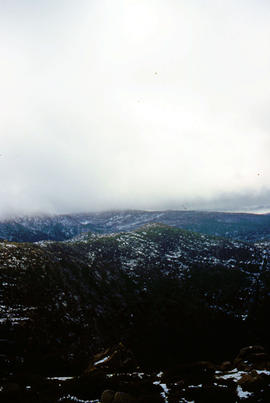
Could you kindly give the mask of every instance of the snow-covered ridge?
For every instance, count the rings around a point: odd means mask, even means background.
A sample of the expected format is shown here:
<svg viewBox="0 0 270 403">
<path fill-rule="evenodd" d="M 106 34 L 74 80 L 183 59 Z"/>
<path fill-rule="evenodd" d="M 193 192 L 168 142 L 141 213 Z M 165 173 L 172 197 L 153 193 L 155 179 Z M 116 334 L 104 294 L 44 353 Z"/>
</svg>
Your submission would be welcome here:
<svg viewBox="0 0 270 403">
<path fill-rule="evenodd" d="M 258 240 L 266 240 L 270 239 L 270 215 L 263 215 L 236 213 L 206 212 L 198 211 L 149 211 L 126 210 L 122 211 L 114 211 L 94 213 L 55 215 L 48 215 L 17 217 L 0 221 L 0 238 L 19 242 L 28 241 L 32 242 L 46 240 L 66 240 L 85 232 L 104 233 L 126 232 L 137 228 L 145 224 L 157 222 L 211 235 L 222 236 L 229 238 L 255 241 Z"/>
</svg>

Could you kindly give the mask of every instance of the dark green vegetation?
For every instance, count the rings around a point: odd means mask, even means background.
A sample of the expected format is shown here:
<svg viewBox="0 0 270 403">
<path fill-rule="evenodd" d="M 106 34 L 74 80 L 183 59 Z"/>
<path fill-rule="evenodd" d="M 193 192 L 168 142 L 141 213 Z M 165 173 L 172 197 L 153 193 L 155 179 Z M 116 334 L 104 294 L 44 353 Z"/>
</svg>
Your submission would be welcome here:
<svg viewBox="0 0 270 403">
<path fill-rule="evenodd" d="M 161 224 L 148 224 L 132 232 L 101 235 L 89 233 L 64 242 L 42 242 L 38 244 L 0 242 L 0 265 L 1 287 L 0 291 L 1 379 L 27 373 L 37 376 L 71 375 L 80 374 L 86 367 L 95 353 L 120 342 L 132 350 L 140 367 L 149 372 L 201 360 L 210 360 L 216 364 L 235 357 L 240 348 L 246 345 L 260 344 L 269 349 L 270 333 L 268 327 L 270 304 L 270 252 L 267 242 L 249 243 L 204 235 Z"/>
</svg>

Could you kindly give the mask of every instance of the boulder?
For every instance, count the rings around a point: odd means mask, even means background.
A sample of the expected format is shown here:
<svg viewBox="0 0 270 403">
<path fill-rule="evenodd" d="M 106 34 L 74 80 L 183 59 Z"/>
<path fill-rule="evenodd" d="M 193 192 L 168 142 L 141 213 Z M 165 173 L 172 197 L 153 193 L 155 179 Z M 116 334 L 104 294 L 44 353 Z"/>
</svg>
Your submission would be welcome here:
<svg viewBox="0 0 270 403">
<path fill-rule="evenodd" d="M 212 385 L 208 386 L 201 386 L 203 387 L 192 388 L 188 388 L 184 393 L 184 399 L 179 401 L 191 401 L 196 402 L 219 403 L 238 402 L 237 398 L 236 391 L 235 387 L 231 388 L 227 387 L 220 387 Z"/>
<path fill-rule="evenodd" d="M 236 360 L 245 360 L 249 358 L 252 354 L 257 353 L 263 353 L 265 352 L 264 347 L 263 347 L 259 345 L 252 346 L 248 346 L 241 349 L 235 359 Z"/>
<path fill-rule="evenodd" d="M 163 379 L 167 382 L 174 382 L 172 383 L 178 382 L 182 380 L 187 384 L 191 383 L 192 384 L 208 383 L 212 383 L 213 381 L 216 366 L 212 363 L 208 361 L 199 361 L 192 363 L 186 364 L 182 364 L 174 367 L 168 370 L 164 374 Z"/>
<path fill-rule="evenodd" d="M 90 395 L 94 398 L 99 397 L 105 390 L 111 387 L 107 385 L 107 381 L 106 374 L 102 371 L 97 369 L 78 377 L 72 379 L 63 383 L 63 387 L 68 394 L 76 395 L 80 398 L 86 398 Z"/>
<path fill-rule="evenodd" d="M 240 380 L 239 379 L 238 383 L 242 388 L 244 390 L 248 390 L 246 391 L 252 392 L 259 396 L 260 392 L 267 391 L 269 394 L 269 391 L 270 375 L 269 375 L 262 373 L 258 374 L 256 370 L 254 370 L 247 374 L 244 374 Z"/>
<path fill-rule="evenodd" d="M 232 369 L 233 369 L 233 365 L 231 361 L 224 361 L 220 366 L 219 370 L 220 369 L 222 371 L 228 371 Z"/>
<path fill-rule="evenodd" d="M 121 342 L 111 348 L 109 348 L 102 352 L 94 356 L 85 372 L 87 373 L 91 372 L 94 368 L 101 368 L 107 372 L 115 372 L 125 370 L 134 370 L 138 366 L 133 354 L 131 350 L 126 347 Z"/>
<path fill-rule="evenodd" d="M 101 398 L 101 403 L 112 403 L 115 395 L 115 391 L 111 390 L 106 390 L 102 393 Z"/>
<path fill-rule="evenodd" d="M 113 399 L 112 403 L 136 403 L 137 401 L 134 397 L 127 393 L 123 392 L 116 392 Z"/>
<path fill-rule="evenodd" d="M 242 349 L 240 351 L 236 357 L 234 361 L 234 366 L 241 370 L 245 370 L 254 368 L 255 369 L 262 369 L 269 368 L 270 364 L 270 359 L 269 355 L 265 352 L 263 347 L 259 345 L 255 345 L 257 346 L 249 346 Z"/>
</svg>

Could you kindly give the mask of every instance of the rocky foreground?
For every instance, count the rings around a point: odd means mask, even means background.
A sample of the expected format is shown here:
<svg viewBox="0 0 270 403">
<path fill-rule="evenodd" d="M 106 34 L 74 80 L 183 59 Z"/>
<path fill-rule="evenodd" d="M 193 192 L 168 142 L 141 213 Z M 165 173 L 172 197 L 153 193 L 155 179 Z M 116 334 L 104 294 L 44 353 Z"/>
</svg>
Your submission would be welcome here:
<svg viewBox="0 0 270 403">
<path fill-rule="evenodd" d="M 73 402 L 84 403 L 157 403 L 203 402 L 265 402 L 270 401 L 270 357 L 264 350 L 262 346 L 249 346 L 242 349 L 234 360 L 224 362 L 218 365 L 208 361 L 176 364 L 169 368 L 154 372 L 142 369 L 130 350 L 121 343 L 94 356 L 85 371 L 78 377 L 66 376 L 44 377 L 26 373 L 18 373 L 7 380 L 4 376 L 1 381 L 0 397 L 2 402 L 31 402 L 69 403 Z"/>
</svg>

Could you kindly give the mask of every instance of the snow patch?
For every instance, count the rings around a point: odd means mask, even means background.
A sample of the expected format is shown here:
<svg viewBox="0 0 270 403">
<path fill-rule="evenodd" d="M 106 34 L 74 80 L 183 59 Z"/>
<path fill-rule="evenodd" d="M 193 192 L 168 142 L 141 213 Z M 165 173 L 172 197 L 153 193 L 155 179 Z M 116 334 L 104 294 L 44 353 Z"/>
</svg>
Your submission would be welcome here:
<svg viewBox="0 0 270 403">
<path fill-rule="evenodd" d="M 64 396 L 57 401 L 60 402 L 61 402 L 65 400 L 69 400 L 73 401 L 77 403 L 97 403 L 99 402 L 98 398 L 97 400 L 84 400 L 80 399 L 75 396 L 69 395 L 65 395 L 67 396 Z"/>
<path fill-rule="evenodd" d="M 243 390 L 239 384 L 237 387 L 237 393 L 239 398 L 242 399 L 242 398 L 245 399 L 252 395 L 252 393 L 247 391 L 243 391 Z"/>
<path fill-rule="evenodd" d="M 93 364 L 94 366 L 102 363 L 106 361 L 111 357 L 109 356 L 107 356 L 102 359 L 98 361 Z"/>
<path fill-rule="evenodd" d="M 157 381 L 153 383 L 156 385 L 158 385 L 163 389 L 163 393 L 162 391 L 161 394 L 164 399 L 165 403 L 168 403 L 168 399 L 167 398 L 169 391 L 166 384 L 163 384 L 159 382 L 161 381 Z"/>
</svg>

